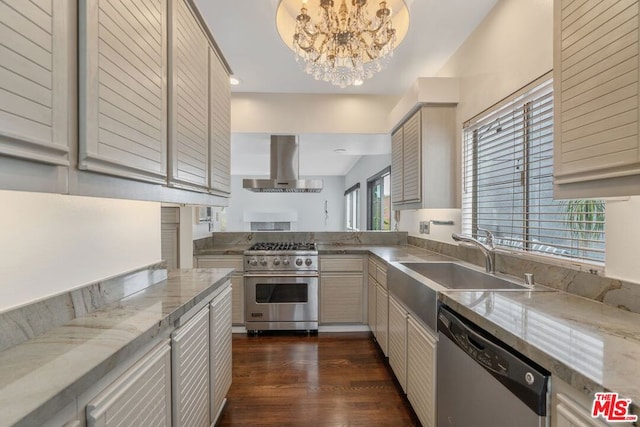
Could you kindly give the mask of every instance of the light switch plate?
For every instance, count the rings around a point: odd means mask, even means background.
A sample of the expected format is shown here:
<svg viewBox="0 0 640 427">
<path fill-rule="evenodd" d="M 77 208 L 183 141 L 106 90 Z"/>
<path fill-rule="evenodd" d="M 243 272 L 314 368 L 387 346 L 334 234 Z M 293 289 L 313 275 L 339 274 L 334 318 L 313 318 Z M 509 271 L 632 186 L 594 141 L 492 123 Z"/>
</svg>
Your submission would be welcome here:
<svg viewBox="0 0 640 427">
<path fill-rule="evenodd" d="M 430 234 L 430 222 L 428 221 L 420 221 L 419 224 L 419 230 L 420 234 Z"/>
</svg>

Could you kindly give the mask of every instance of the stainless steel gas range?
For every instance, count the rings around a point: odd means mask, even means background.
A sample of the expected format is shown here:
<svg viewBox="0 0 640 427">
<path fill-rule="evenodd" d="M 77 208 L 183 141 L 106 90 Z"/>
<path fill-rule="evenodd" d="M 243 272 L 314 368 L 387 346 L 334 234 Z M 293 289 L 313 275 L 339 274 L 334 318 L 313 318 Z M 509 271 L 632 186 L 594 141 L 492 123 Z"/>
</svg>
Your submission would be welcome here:
<svg viewBox="0 0 640 427">
<path fill-rule="evenodd" d="M 267 242 L 255 244 L 244 252 L 244 272 L 246 328 L 249 334 L 264 330 L 303 330 L 314 333 L 318 328 L 318 253 L 316 243 Z"/>
</svg>

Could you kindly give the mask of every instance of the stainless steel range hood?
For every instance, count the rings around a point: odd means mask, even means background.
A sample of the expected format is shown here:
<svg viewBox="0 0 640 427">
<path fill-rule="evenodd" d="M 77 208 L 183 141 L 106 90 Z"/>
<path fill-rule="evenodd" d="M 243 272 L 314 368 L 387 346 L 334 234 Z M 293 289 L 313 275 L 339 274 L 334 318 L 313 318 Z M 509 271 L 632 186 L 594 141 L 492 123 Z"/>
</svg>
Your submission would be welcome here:
<svg viewBox="0 0 640 427">
<path fill-rule="evenodd" d="M 270 179 L 243 179 L 243 188 L 256 192 L 320 192 L 323 187 L 323 180 L 305 180 L 298 179 L 299 163 L 298 144 L 296 135 L 271 135 Z"/>
</svg>

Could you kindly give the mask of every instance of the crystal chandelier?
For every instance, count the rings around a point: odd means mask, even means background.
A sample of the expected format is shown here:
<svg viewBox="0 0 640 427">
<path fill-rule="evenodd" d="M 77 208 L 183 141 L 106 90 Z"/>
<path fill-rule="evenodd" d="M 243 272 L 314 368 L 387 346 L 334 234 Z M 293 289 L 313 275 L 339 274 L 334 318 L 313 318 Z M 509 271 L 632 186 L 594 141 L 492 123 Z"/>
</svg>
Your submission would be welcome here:
<svg viewBox="0 0 640 427">
<path fill-rule="evenodd" d="M 381 1 L 375 15 L 371 17 L 367 9 L 367 0 L 352 0 L 350 11 L 344 0 L 340 0 L 339 8 L 334 9 L 334 0 L 311 0 L 319 2 L 318 20 L 314 22 L 308 11 L 307 0 L 302 0 L 302 6 L 296 20 L 292 46 L 296 56 L 296 61 L 302 61 L 304 70 L 318 80 L 326 81 L 342 88 L 350 85 L 361 84 L 383 68 L 392 56 L 397 40 L 397 35 L 391 19 L 392 11 L 387 5 L 387 1 Z"/>
</svg>

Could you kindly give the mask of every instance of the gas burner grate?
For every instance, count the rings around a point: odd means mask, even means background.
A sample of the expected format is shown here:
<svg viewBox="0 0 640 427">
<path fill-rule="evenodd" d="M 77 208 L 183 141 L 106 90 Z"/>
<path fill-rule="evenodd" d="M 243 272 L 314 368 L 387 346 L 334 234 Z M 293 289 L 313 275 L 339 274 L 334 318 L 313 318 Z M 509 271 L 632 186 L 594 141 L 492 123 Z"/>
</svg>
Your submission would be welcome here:
<svg viewBox="0 0 640 427">
<path fill-rule="evenodd" d="M 317 251 L 317 247 L 316 243 L 288 242 L 259 242 L 252 245 L 248 250 L 255 251 Z"/>
</svg>

